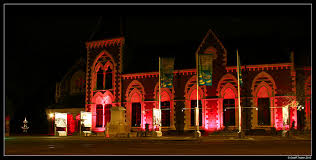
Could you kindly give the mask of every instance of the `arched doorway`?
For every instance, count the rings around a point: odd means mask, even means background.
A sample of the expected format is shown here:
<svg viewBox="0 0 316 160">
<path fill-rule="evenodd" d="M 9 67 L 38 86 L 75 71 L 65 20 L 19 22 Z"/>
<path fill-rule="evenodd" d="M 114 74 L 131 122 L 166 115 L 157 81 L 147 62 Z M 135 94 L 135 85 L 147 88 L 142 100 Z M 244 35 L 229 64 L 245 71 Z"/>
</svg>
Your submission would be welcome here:
<svg viewBox="0 0 316 160">
<path fill-rule="evenodd" d="M 234 92 L 231 88 L 227 88 L 224 90 L 223 97 L 223 122 L 224 126 L 235 126 L 236 124 L 236 97 Z"/>
<path fill-rule="evenodd" d="M 274 80 L 271 75 L 263 71 L 262 71 L 255 77 L 252 83 L 253 106 L 254 107 L 255 107 L 252 111 L 252 121 L 251 125 L 253 129 L 259 128 L 266 129 L 270 129 L 271 127 L 280 128 L 280 123 L 282 123 L 282 120 L 276 120 L 276 118 L 281 118 L 276 116 L 276 113 L 282 112 L 282 108 L 276 108 L 272 106 L 276 106 L 275 101 L 276 85 Z"/>
<path fill-rule="evenodd" d="M 111 118 L 111 111 L 113 95 L 108 91 L 107 91 L 103 94 L 100 92 L 96 93 L 93 99 L 94 104 L 92 108 L 92 130 L 96 132 L 103 132 L 105 129 L 106 125 L 110 122 Z"/>
<path fill-rule="evenodd" d="M 144 97 L 145 93 L 143 85 L 139 82 L 139 81 L 135 80 L 131 82 L 127 88 L 125 96 L 126 96 L 126 120 L 130 127 L 131 127 L 132 131 L 135 131 L 143 128 L 144 129 L 145 128 L 145 124 L 144 123 L 146 120 L 145 116 L 144 101 Z"/>
</svg>

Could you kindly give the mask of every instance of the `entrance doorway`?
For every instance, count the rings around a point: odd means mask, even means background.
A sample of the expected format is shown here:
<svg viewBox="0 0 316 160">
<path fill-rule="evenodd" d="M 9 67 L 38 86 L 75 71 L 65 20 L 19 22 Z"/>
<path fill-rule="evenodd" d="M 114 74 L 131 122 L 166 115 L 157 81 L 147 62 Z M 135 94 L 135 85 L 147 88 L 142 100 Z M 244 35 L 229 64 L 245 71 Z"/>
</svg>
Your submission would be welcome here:
<svg viewBox="0 0 316 160">
<path fill-rule="evenodd" d="M 141 123 L 141 103 L 132 103 L 132 121 L 131 126 L 134 127 L 140 127 Z"/>
</svg>

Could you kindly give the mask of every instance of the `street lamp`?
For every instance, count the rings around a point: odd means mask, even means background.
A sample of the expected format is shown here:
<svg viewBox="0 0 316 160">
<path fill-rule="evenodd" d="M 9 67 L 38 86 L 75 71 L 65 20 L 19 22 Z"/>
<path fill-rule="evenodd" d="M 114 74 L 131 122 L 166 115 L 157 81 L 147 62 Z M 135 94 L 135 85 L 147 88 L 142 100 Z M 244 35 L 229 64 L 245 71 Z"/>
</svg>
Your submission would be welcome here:
<svg viewBox="0 0 316 160">
<path fill-rule="evenodd" d="M 52 114 L 51 112 L 49 115 L 50 118 L 53 118 L 54 116 L 53 112 Z"/>
</svg>

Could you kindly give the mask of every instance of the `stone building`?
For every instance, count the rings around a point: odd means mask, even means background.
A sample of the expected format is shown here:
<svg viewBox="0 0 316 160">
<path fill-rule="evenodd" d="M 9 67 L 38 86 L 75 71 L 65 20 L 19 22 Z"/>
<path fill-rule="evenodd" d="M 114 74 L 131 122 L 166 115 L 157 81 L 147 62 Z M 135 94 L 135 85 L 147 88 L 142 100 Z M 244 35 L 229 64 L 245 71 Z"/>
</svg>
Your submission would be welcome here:
<svg viewBox="0 0 316 160">
<path fill-rule="evenodd" d="M 125 38 L 120 36 L 99 40 L 86 42 L 87 56 L 86 63 L 81 63 L 81 71 L 69 72 L 61 82 L 56 84 L 56 103 L 66 104 L 72 95 L 79 92 L 81 97 L 86 96 L 73 104 L 80 102 L 81 106 L 74 110 L 74 105 L 62 105 L 61 110 L 76 115 L 81 109 L 92 113 L 92 132 L 103 133 L 107 124 L 110 120 L 110 108 L 121 106 L 126 109 L 126 119 L 130 131 L 144 130 L 147 123 L 152 130 L 152 109 L 158 107 L 158 72 L 123 73 L 123 55 L 125 47 Z M 261 64 L 242 64 L 242 75 L 243 83 L 241 87 L 242 125 L 243 130 L 251 130 L 262 129 L 269 131 L 273 128 L 280 130 L 291 127 L 310 130 L 311 104 L 311 67 L 296 68 L 294 64 L 294 58 L 285 63 Z M 213 53 L 213 86 L 199 86 L 199 126 L 201 131 L 206 132 L 220 131 L 225 129 L 232 130 L 238 130 L 238 99 L 236 66 L 227 66 L 227 59 L 230 55 L 212 30 L 209 30 L 194 54 L 199 53 Z M 194 108 L 197 104 L 196 68 L 174 70 L 174 80 L 172 89 L 162 88 L 161 92 L 162 120 L 162 132 L 189 132 L 194 130 Z M 291 106 L 289 111 L 290 125 L 283 126 L 283 114 L 282 107 Z M 77 80 L 84 75 L 85 88 L 78 88 Z M 306 107 L 302 111 L 297 105 Z M 56 107 L 48 112 L 58 111 Z M 302 78 L 298 80 L 298 74 Z M 297 96 L 297 92 L 303 93 Z"/>
</svg>

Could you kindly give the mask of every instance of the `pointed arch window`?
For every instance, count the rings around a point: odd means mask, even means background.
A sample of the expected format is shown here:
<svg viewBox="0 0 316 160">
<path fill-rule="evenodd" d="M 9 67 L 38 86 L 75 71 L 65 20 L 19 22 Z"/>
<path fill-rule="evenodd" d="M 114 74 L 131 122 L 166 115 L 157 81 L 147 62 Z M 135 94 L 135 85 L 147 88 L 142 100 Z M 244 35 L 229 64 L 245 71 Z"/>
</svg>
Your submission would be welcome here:
<svg viewBox="0 0 316 160">
<path fill-rule="evenodd" d="M 101 68 L 102 67 L 100 67 L 97 73 L 97 77 L 96 88 L 98 90 L 103 90 L 103 86 L 104 72 Z"/>
<path fill-rule="evenodd" d="M 235 94 L 232 88 L 226 88 L 223 93 L 223 124 L 226 126 L 235 126 L 235 108 L 236 104 L 235 99 Z M 226 84 L 232 86 L 232 87 L 234 86 L 230 84 Z"/>
<path fill-rule="evenodd" d="M 161 106 L 161 123 L 162 127 L 170 127 L 170 117 L 171 107 L 170 96 L 167 90 L 165 90 L 161 92 L 161 100 L 160 104 L 161 102 L 160 108 Z M 156 93 L 156 94 L 159 94 L 159 90 Z M 158 98 L 159 95 L 157 96 L 157 100 Z M 158 89 L 158 85 L 156 88 Z"/>
<path fill-rule="evenodd" d="M 132 100 L 132 107 L 131 105 L 132 110 L 131 125 L 133 127 L 140 127 L 141 125 L 141 119 L 142 115 L 141 114 L 142 110 L 141 109 L 141 105 L 140 100 L 141 102 L 141 97 L 138 93 L 134 93 L 132 96 L 131 102 Z"/>
<path fill-rule="evenodd" d="M 110 66 L 109 65 L 105 73 L 105 89 L 112 89 L 113 88 L 112 79 L 113 74 L 112 70 Z"/>
<path fill-rule="evenodd" d="M 270 99 L 268 95 L 268 91 L 266 87 L 262 86 L 259 91 L 258 94 L 258 125 L 270 125 Z"/>
</svg>

